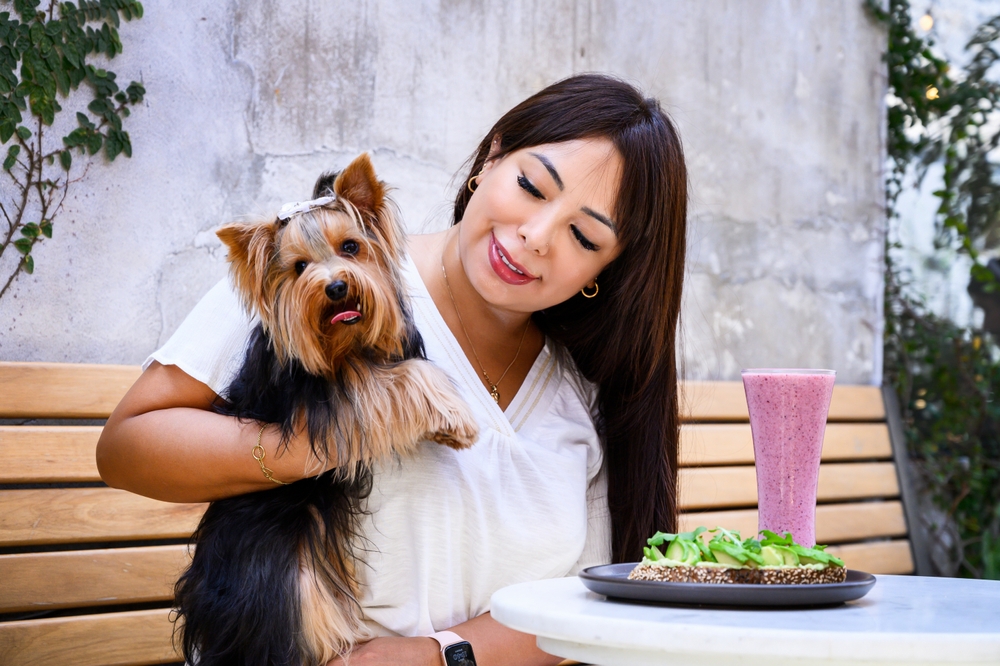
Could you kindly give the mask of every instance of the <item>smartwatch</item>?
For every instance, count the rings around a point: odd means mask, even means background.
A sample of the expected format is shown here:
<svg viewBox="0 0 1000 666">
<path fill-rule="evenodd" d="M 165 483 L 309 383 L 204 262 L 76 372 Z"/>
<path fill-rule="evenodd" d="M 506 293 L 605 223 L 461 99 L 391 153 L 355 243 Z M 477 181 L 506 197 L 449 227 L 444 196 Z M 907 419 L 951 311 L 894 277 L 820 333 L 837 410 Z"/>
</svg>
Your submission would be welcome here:
<svg viewBox="0 0 1000 666">
<path fill-rule="evenodd" d="M 445 666 L 477 666 L 471 644 L 453 632 L 447 631 L 441 631 L 428 636 L 438 642 L 441 648 L 442 662 Z"/>
</svg>

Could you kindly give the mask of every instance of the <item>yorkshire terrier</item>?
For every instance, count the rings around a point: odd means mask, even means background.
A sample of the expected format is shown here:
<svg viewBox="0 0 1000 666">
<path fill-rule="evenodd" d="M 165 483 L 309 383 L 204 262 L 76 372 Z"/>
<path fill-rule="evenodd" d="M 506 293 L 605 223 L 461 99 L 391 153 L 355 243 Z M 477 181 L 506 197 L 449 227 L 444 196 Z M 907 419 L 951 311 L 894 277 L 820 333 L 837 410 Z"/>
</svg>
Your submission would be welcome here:
<svg viewBox="0 0 1000 666">
<path fill-rule="evenodd" d="M 231 278 L 245 306 L 261 318 L 248 345 L 244 364 L 216 407 L 220 413 L 279 426 L 284 448 L 295 433 L 306 432 L 317 462 L 331 471 L 273 489 L 212 502 L 192 538 L 195 548 L 192 564 L 176 584 L 175 595 L 184 657 L 191 666 L 309 666 L 323 664 L 371 637 L 362 621 L 355 572 L 360 544 L 360 523 L 371 488 L 373 466 L 405 458 L 425 439 L 456 448 L 470 447 L 478 437 L 475 419 L 444 373 L 423 359 L 423 344 L 410 316 L 400 272 L 404 236 L 395 210 L 367 155 L 359 156 L 340 174 L 323 174 L 315 185 L 313 201 L 284 207 L 275 219 L 226 225 L 216 233 L 228 248 Z"/>
</svg>

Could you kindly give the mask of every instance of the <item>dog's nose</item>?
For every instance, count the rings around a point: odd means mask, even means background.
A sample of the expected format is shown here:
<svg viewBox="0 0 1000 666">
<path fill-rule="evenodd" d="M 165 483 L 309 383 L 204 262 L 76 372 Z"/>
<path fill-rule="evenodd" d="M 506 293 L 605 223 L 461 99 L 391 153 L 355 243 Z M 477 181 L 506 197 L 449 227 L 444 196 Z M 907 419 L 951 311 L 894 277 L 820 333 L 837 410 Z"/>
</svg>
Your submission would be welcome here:
<svg viewBox="0 0 1000 666">
<path fill-rule="evenodd" d="M 326 285 L 325 292 L 329 299 L 333 301 L 339 301 L 346 297 L 348 290 L 348 286 L 343 280 L 338 280 Z"/>
</svg>

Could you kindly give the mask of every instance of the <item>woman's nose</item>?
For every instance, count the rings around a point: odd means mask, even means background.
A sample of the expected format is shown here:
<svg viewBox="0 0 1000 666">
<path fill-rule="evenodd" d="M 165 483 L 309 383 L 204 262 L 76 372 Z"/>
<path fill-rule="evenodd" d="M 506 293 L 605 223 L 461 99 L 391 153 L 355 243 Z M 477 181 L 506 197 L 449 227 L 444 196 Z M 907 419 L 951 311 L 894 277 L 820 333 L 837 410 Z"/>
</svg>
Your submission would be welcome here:
<svg viewBox="0 0 1000 666">
<path fill-rule="evenodd" d="M 542 256 L 548 252 L 555 230 L 554 220 L 544 216 L 535 216 L 521 224 L 517 230 L 526 250 Z"/>
</svg>

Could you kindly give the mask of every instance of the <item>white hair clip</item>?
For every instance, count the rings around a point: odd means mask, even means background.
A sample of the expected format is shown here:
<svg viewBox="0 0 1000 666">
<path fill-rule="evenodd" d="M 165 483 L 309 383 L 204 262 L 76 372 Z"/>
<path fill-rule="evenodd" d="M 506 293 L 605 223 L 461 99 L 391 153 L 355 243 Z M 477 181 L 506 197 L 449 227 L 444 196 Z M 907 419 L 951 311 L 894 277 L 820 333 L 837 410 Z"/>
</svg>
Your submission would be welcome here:
<svg viewBox="0 0 1000 666">
<path fill-rule="evenodd" d="M 296 215 L 310 211 L 314 209 L 319 208 L 335 201 L 336 196 L 328 196 L 301 202 L 292 202 L 284 204 L 279 210 L 277 217 L 280 220 L 285 221 Z"/>
</svg>

